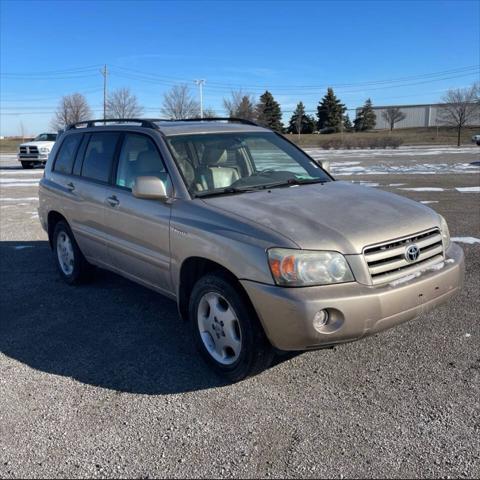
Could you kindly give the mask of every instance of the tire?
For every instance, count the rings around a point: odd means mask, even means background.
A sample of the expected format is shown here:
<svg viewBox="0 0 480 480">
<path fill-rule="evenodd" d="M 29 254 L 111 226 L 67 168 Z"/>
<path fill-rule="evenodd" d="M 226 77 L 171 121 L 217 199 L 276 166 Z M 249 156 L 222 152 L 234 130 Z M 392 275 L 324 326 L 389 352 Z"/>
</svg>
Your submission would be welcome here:
<svg viewBox="0 0 480 480">
<path fill-rule="evenodd" d="M 32 169 L 34 165 L 33 164 L 32 162 L 28 162 L 22 161 L 21 164 L 24 170 L 25 169 Z"/>
<path fill-rule="evenodd" d="M 232 382 L 236 382 L 259 373 L 269 367 L 274 356 L 273 349 L 267 339 L 256 314 L 248 299 L 238 286 L 221 272 L 206 275 L 198 280 L 193 289 L 189 303 L 189 319 L 195 343 L 200 353 L 207 363 L 216 373 Z"/>
<path fill-rule="evenodd" d="M 93 270 L 93 266 L 89 264 L 81 252 L 67 223 L 63 221 L 59 221 L 55 226 L 52 242 L 53 246 L 53 251 L 56 265 L 61 276 L 67 284 L 72 285 L 83 283 L 91 279 Z"/>
</svg>

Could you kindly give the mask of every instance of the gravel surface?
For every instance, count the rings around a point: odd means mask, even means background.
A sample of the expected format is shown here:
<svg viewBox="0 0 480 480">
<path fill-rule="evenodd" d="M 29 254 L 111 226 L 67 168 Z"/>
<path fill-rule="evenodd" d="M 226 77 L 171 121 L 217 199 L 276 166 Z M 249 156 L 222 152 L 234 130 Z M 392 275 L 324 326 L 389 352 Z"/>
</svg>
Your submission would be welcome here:
<svg viewBox="0 0 480 480">
<path fill-rule="evenodd" d="M 38 223 L 35 180 L 17 186 L 19 179 L 40 179 L 43 170 L 25 172 L 16 168 L 13 156 L 0 157 L 0 179 L 11 179 L 0 183 L 0 477 L 137 477 L 251 477 L 480 477 L 480 244 L 464 244 L 467 272 L 464 290 L 446 305 L 411 322 L 365 340 L 324 351 L 311 352 L 285 358 L 263 374 L 234 385 L 226 385 L 208 370 L 195 352 L 186 326 L 179 321 L 175 304 L 157 294 L 103 270 L 92 284 L 80 287 L 65 286 L 56 273 L 46 238 Z M 455 191 L 457 187 L 480 186 L 480 173 L 342 176 L 341 179 L 367 183 L 420 201 L 439 202 L 429 205 L 447 218 L 452 236 L 480 238 L 480 194 Z M 467 163 L 478 160 L 478 149 L 459 154 L 445 152 L 417 160 L 422 163 Z M 334 162 L 360 161 L 364 167 L 391 159 L 356 157 L 352 151 Z M 393 160 L 410 164 L 418 159 L 398 152 Z M 434 187 L 443 191 L 404 191 L 408 188 Z"/>
</svg>

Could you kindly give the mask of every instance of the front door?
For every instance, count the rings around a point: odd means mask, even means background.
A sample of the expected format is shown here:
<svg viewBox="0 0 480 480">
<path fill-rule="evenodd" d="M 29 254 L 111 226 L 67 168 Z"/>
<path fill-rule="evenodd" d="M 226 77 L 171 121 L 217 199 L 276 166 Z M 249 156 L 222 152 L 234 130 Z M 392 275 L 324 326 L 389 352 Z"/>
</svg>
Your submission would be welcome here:
<svg viewBox="0 0 480 480">
<path fill-rule="evenodd" d="M 106 213 L 106 241 L 110 264 L 114 270 L 134 280 L 167 293 L 173 293 L 170 277 L 170 240 L 169 235 L 171 208 L 168 203 L 157 200 L 140 199 L 133 196 L 131 190 L 134 181 L 137 176 L 156 176 L 168 183 L 168 176 L 161 157 L 153 139 L 143 134 L 125 133 L 112 186 L 108 187 L 108 191 L 105 199 Z"/>
</svg>

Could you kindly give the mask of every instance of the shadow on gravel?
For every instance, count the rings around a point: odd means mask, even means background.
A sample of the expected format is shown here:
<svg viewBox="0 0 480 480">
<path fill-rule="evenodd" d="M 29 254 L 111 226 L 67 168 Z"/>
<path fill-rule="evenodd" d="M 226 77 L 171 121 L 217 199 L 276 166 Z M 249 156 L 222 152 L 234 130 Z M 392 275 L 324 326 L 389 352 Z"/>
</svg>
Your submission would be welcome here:
<svg viewBox="0 0 480 480">
<path fill-rule="evenodd" d="M 31 242 L 0 242 L 0 351 L 7 356 L 43 372 L 66 376 L 87 384 L 124 392 L 147 394 L 167 394 L 199 390 L 222 386 L 223 382 L 205 366 L 196 352 L 186 324 L 179 319 L 175 303 L 158 294 L 111 273 L 99 269 L 92 284 L 73 288 L 63 283 L 55 268 L 47 241 Z"/>
</svg>

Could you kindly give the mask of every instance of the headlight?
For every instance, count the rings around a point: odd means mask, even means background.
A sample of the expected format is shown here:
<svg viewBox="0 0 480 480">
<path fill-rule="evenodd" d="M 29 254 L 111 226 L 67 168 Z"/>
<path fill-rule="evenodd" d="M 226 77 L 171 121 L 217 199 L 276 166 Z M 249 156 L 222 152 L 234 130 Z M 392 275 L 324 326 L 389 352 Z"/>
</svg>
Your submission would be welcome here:
<svg viewBox="0 0 480 480">
<path fill-rule="evenodd" d="M 50 151 L 50 149 L 46 147 L 42 147 L 38 150 L 42 153 L 49 153 Z"/>
<path fill-rule="evenodd" d="M 347 282 L 355 280 L 344 256 L 337 252 L 296 250 L 292 249 L 273 248 L 268 250 L 268 259 L 273 278 L 278 285 L 293 286 L 321 285 Z"/>
<path fill-rule="evenodd" d="M 441 225 L 441 231 L 444 248 L 446 250 L 447 250 L 450 244 L 450 235 L 448 225 L 444 217 L 440 215 Z"/>
</svg>

